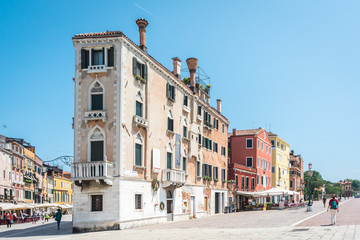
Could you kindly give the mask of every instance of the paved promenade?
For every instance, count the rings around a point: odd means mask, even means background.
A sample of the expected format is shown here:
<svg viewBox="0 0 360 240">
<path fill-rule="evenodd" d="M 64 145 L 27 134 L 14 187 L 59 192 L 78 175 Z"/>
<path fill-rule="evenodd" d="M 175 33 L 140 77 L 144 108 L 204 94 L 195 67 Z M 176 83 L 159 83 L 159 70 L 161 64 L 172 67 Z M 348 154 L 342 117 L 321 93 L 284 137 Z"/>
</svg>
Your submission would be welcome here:
<svg viewBox="0 0 360 240">
<path fill-rule="evenodd" d="M 77 234 L 71 234 L 71 220 L 70 216 L 65 216 L 62 231 L 58 232 L 56 229 L 56 223 L 53 221 L 44 225 L 18 224 L 9 230 L 4 226 L 0 226 L 0 239 L 8 238 L 11 239 L 72 239 L 96 240 L 103 239 L 139 239 L 143 240 L 164 239 L 260 239 L 360 239 L 360 199 L 353 199 L 341 202 L 340 209 L 336 226 L 329 226 L 330 218 L 329 213 L 325 211 L 321 202 L 315 202 L 313 208 L 313 212 L 307 213 L 304 208 L 285 210 L 257 211 L 236 213 L 220 215 L 205 218 L 157 225 L 145 226 L 137 228 L 118 231 L 111 231 Z"/>
</svg>

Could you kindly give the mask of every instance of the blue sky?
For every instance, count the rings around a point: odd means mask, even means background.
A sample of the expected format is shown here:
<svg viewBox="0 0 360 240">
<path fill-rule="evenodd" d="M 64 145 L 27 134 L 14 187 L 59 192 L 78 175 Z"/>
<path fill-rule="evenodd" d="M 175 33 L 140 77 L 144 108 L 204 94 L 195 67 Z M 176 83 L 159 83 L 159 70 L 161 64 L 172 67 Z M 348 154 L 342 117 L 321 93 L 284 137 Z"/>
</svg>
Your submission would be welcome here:
<svg viewBox="0 0 360 240">
<path fill-rule="evenodd" d="M 37 154 L 46 161 L 62 155 L 73 155 L 73 131 L 71 127 L 73 114 L 73 102 L 74 52 L 71 37 L 78 33 L 120 30 L 135 42 L 139 42 L 138 30 L 135 20 L 141 17 L 148 19 L 147 44 L 149 53 L 171 70 L 173 56 L 183 59 L 183 68 L 187 57 L 199 58 L 199 66 L 211 77 L 212 105 L 216 105 L 215 99 L 222 98 L 222 112 L 231 122 L 230 128 L 244 129 L 262 127 L 270 129 L 290 143 L 296 154 L 301 154 L 306 163 L 312 162 L 314 169 L 319 171 L 326 180 L 336 181 L 346 178 L 360 178 L 359 158 L 356 152 L 360 144 L 357 137 L 360 133 L 358 125 L 360 121 L 359 47 L 360 3 L 356 1 L 276 1 L 180 1 L 51 1 L 13 1 L 1 0 L 0 5 L 1 86 L 0 117 L 0 134 L 24 139 L 37 147 Z M 8 128 L 1 127 L 4 123 Z"/>
</svg>

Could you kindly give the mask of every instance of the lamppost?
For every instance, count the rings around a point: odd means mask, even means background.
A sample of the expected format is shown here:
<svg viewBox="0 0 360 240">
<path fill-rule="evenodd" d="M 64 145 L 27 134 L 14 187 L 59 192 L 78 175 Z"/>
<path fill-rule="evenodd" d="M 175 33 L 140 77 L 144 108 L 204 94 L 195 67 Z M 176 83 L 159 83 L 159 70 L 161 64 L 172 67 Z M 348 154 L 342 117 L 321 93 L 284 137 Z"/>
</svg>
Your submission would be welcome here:
<svg viewBox="0 0 360 240">
<path fill-rule="evenodd" d="M 311 181 L 312 173 L 311 171 L 312 165 L 310 162 L 308 165 L 309 169 L 308 173 L 309 177 L 309 201 L 307 209 L 307 212 L 311 212 L 312 210 L 311 195 Z"/>
</svg>

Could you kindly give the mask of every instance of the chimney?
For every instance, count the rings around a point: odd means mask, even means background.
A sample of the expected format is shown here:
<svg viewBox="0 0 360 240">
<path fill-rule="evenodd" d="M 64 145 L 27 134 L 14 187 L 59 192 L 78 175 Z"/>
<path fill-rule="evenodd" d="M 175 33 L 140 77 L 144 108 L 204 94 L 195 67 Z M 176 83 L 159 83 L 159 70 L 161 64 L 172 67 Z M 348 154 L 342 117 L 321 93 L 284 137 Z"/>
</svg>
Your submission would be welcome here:
<svg viewBox="0 0 360 240">
<path fill-rule="evenodd" d="M 220 114 L 221 112 L 221 103 L 222 103 L 221 99 L 217 99 L 216 102 L 217 100 L 217 110 Z"/>
<path fill-rule="evenodd" d="M 173 63 L 173 70 L 174 68 L 173 72 L 175 76 L 179 79 L 181 79 L 181 62 L 182 62 L 178 57 L 174 57 L 173 59 L 172 57 Z"/>
<path fill-rule="evenodd" d="M 236 136 L 236 128 L 234 128 L 233 131 L 232 135 L 235 136 Z"/>
<path fill-rule="evenodd" d="M 189 58 L 186 60 L 190 74 L 190 87 L 194 92 L 195 88 L 195 81 L 196 83 L 195 76 L 196 72 L 198 63 L 198 59 L 194 58 Z"/>
<path fill-rule="evenodd" d="M 137 24 L 139 28 L 140 38 L 140 48 L 146 53 L 147 53 L 146 40 L 146 28 L 148 24 L 148 22 L 144 19 L 141 18 L 136 20 L 136 24 Z"/>
</svg>

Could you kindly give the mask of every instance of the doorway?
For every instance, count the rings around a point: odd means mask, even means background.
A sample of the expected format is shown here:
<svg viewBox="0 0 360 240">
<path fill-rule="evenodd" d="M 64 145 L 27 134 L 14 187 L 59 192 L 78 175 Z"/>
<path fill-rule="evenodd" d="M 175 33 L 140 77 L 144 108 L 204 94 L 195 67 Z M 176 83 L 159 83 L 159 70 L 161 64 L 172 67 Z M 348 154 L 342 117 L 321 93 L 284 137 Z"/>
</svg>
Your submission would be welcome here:
<svg viewBox="0 0 360 240">
<path fill-rule="evenodd" d="M 219 213 L 219 209 L 221 208 L 219 206 L 220 202 L 220 198 L 219 200 L 220 196 L 220 193 L 215 193 L 215 214 Z"/>
<path fill-rule="evenodd" d="M 167 220 L 169 221 L 173 221 L 173 197 L 172 197 L 173 195 L 171 190 L 168 190 L 166 194 L 167 194 Z"/>
<path fill-rule="evenodd" d="M 192 195 L 190 199 L 191 213 L 191 217 L 195 217 L 196 216 L 195 203 L 195 197 L 193 196 Z"/>
</svg>

